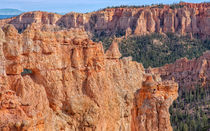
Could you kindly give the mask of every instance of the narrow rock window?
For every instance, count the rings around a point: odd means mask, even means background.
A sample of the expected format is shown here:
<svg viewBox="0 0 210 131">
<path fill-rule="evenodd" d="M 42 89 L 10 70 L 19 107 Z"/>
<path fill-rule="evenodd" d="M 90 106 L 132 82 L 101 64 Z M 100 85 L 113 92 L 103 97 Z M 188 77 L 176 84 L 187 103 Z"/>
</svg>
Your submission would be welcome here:
<svg viewBox="0 0 210 131">
<path fill-rule="evenodd" d="M 22 76 L 27 75 L 33 74 L 32 70 L 28 69 L 24 69 L 22 73 L 21 71 L 21 74 Z"/>
</svg>

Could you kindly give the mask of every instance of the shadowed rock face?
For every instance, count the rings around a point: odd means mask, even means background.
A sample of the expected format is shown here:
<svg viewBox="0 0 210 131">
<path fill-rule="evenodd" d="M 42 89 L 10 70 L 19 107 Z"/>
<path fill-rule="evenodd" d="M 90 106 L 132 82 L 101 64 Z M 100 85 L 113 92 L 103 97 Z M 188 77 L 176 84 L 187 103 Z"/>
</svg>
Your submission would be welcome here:
<svg viewBox="0 0 210 131">
<path fill-rule="evenodd" d="M 0 20 L 0 27 L 6 23 L 13 24 L 21 33 L 29 25 L 33 23 L 38 23 L 44 25 L 44 29 L 58 30 L 62 29 L 79 28 L 83 28 L 87 31 L 93 34 L 98 35 L 123 35 L 130 35 L 132 34 L 137 35 L 141 35 L 156 32 L 160 33 L 175 32 L 184 35 L 184 34 L 197 35 L 206 38 L 210 36 L 210 3 L 202 3 L 198 4 L 186 3 L 182 3 L 179 5 L 185 7 L 172 9 L 168 6 L 164 6 L 161 8 L 156 7 L 132 8 L 112 8 L 94 12 L 84 14 L 80 13 L 69 13 L 63 16 L 56 14 L 44 12 L 31 12 L 25 13 L 15 18 L 4 20 Z"/>
<path fill-rule="evenodd" d="M 162 67 L 150 69 L 150 73 L 162 75 L 160 76 L 165 80 L 171 80 L 173 79 L 179 83 L 179 85 L 182 85 L 182 87 L 193 88 L 194 88 L 198 85 L 205 86 L 209 86 L 210 84 L 210 51 L 206 51 L 208 52 L 204 52 L 203 55 L 196 59 L 188 60 L 187 58 L 183 58 L 178 60 L 174 63 L 170 64 L 167 64 Z"/>
<path fill-rule="evenodd" d="M 81 29 L 64 30 L 55 32 L 47 31 L 41 31 L 34 23 L 21 34 L 19 34 L 13 25 L 6 25 L 0 32 L 0 130 L 47 130 L 58 130 L 111 131 L 116 131 L 120 130 L 127 131 L 137 131 L 142 129 L 149 130 L 166 130 L 171 129 L 169 118 L 168 108 L 177 95 L 177 84 L 172 81 L 162 82 L 158 76 L 146 74 L 142 65 L 127 58 L 119 59 L 119 54 L 116 43 L 110 49 L 111 55 L 108 59 L 104 53 L 103 48 L 101 43 L 95 43 L 88 39 L 88 35 Z M 22 75 L 25 70 L 31 72 Z M 148 76 L 155 78 L 150 80 Z M 155 126 L 151 126 L 154 121 Z M 156 117 L 150 117 L 155 115 Z"/>
</svg>

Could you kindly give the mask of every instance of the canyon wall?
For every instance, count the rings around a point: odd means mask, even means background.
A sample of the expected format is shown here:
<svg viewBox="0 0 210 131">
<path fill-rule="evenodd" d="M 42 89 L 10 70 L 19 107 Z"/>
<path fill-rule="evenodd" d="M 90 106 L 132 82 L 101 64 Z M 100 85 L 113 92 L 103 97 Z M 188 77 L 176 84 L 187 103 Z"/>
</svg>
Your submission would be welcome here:
<svg viewBox="0 0 210 131">
<path fill-rule="evenodd" d="M 125 7 L 123 8 L 110 8 L 94 12 L 82 14 L 83 13 L 76 13 L 72 12 L 62 16 L 57 14 L 50 13 L 44 12 L 31 12 L 25 13 L 10 20 L 0 20 L 0 26 L 4 25 L 5 23 L 12 24 L 21 32 L 29 25 L 32 23 L 37 23 L 46 25 L 57 30 L 63 29 L 78 28 L 83 28 L 91 34 L 98 36 L 124 35 L 141 35 L 155 32 L 160 33 L 174 32 L 183 35 L 194 35 L 206 38 L 210 36 L 210 3 L 202 3 L 198 4 L 188 3 L 180 3 L 173 8 L 167 5 L 159 6 L 154 6 L 134 8 Z"/>
<path fill-rule="evenodd" d="M 80 29 L 63 30 L 54 32 L 50 31 L 41 31 L 37 24 L 32 24 L 20 34 L 13 25 L 5 25 L 2 31 L 0 28 L 0 130 L 8 131 L 13 130 L 29 130 L 58 131 L 62 130 L 71 131 L 148 131 L 168 131 L 172 130 L 168 108 L 177 97 L 178 84 L 171 80 L 161 81 L 160 77 L 145 72 L 142 64 L 132 61 L 130 57 L 119 59 L 121 55 L 118 49 L 118 45 L 114 42 L 105 54 L 101 43 L 95 43 L 88 39 L 88 35 L 84 30 Z"/>
<path fill-rule="evenodd" d="M 166 80 L 170 80 L 173 79 L 177 82 L 178 82 L 180 86 L 190 88 L 194 88 L 197 86 L 210 86 L 210 51 L 207 51 L 203 53 L 203 55 L 198 58 L 195 58 L 191 60 L 189 60 L 186 58 L 184 58 L 176 60 L 176 62 L 171 64 L 167 64 L 161 67 L 157 68 L 148 69 L 147 73 L 148 72 L 155 74 L 161 75 L 162 79 Z"/>
</svg>

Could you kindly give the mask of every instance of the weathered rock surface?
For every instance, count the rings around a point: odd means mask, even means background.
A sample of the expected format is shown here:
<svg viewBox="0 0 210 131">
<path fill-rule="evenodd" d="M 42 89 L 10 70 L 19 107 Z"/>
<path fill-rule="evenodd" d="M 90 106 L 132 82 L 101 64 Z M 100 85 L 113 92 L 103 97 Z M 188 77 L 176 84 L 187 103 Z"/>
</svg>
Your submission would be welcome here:
<svg viewBox="0 0 210 131">
<path fill-rule="evenodd" d="M 140 90 L 136 92 L 135 96 L 134 107 L 132 111 L 132 130 L 139 131 L 160 131 L 158 130 L 165 131 L 173 131 L 172 127 L 170 125 L 170 115 L 168 111 L 168 110 L 174 99 L 175 99 L 179 96 L 177 94 L 178 88 L 170 88 L 173 87 L 178 87 L 178 85 L 174 83 L 168 82 L 170 81 L 158 82 L 153 80 L 152 76 L 147 76 L 147 80 L 143 82 L 143 86 Z"/>
<path fill-rule="evenodd" d="M 166 5 L 161 8 L 153 6 L 141 8 L 112 8 L 94 12 L 82 14 L 83 13 L 76 13 L 72 12 L 62 16 L 57 14 L 50 13 L 44 12 L 31 12 L 25 13 L 15 18 L 11 19 L 4 20 L 0 20 L 0 26 L 4 25 L 5 23 L 9 24 L 13 24 L 21 33 L 26 27 L 32 23 L 44 24 L 46 28 L 57 30 L 59 29 L 82 28 L 91 33 L 95 35 L 103 36 L 104 35 L 116 35 L 114 34 L 123 35 L 131 35 L 129 34 L 140 35 L 155 32 L 161 33 L 174 32 L 184 35 L 185 34 L 193 35 L 192 34 L 201 36 L 205 38 L 210 36 L 210 3 L 202 3 L 198 4 L 188 3 L 180 3 L 180 8 L 178 7 L 173 9 Z"/>
<path fill-rule="evenodd" d="M 208 52 L 204 52 L 203 55 L 196 59 L 188 60 L 187 58 L 183 58 L 178 60 L 174 63 L 170 64 L 166 64 L 165 66 L 157 68 L 149 69 L 149 71 L 148 72 L 161 75 L 162 79 L 166 80 L 170 80 L 173 79 L 181 85 L 183 86 L 181 87 L 194 88 L 199 85 L 204 86 L 209 86 L 210 84 L 210 51 L 206 51 Z"/>
<path fill-rule="evenodd" d="M 157 76 L 146 74 L 142 65 L 133 61 L 129 58 L 117 59 L 120 57 L 108 58 L 105 54 L 101 43 L 95 43 L 88 39 L 88 35 L 81 29 L 75 29 L 58 31 L 54 32 L 50 31 L 41 31 L 36 24 L 32 24 L 20 35 L 13 25 L 5 25 L 0 32 L 0 130 L 31 130 L 58 131 L 62 130 L 71 131 L 130 131 L 128 130 L 137 131 L 142 129 L 149 130 L 171 130 L 168 109 L 173 100 L 177 98 L 177 84 L 172 81 L 163 81 Z M 116 45 L 111 49 L 117 52 Z M 155 80 L 148 81 L 151 76 Z M 150 125 L 154 122 L 154 126 Z"/>
<path fill-rule="evenodd" d="M 107 50 L 105 54 L 106 56 L 106 58 L 111 59 L 118 59 L 122 56 L 119 50 L 118 43 L 115 41 L 113 41 L 111 45 L 108 50 Z"/>
<path fill-rule="evenodd" d="M 0 20 L 0 25 L 2 26 L 6 24 L 10 24 L 14 25 L 14 26 L 19 32 L 23 32 L 27 27 L 34 23 L 39 25 L 44 28 L 50 27 L 52 29 L 56 29 L 56 25 L 55 27 L 56 22 L 60 19 L 62 15 L 56 14 L 57 13 L 52 13 L 37 11 L 33 11 L 35 12 L 30 12 L 24 13 L 20 15 L 13 18 L 6 19 Z"/>
</svg>

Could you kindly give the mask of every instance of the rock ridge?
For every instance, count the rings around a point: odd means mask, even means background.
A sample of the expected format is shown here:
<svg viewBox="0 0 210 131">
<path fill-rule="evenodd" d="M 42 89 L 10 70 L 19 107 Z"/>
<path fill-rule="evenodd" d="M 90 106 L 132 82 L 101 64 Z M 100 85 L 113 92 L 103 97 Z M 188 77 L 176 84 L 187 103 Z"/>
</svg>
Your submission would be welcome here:
<svg viewBox="0 0 210 131">
<path fill-rule="evenodd" d="M 173 79 L 181 85 L 186 88 L 196 88 L 197 86 L 206 87 L 210 85 L 210 51 L 207 51 L 203 53 L 203 55 L 198 58 L 194 58 L 190 60 L 186 58 L 183 58 L 176 60 L 176 62 L 169 64 L 167 64 L 161 67 L 157 68 L 152 68 L 147 71 L 153 74 L 157 74 L 161 75 L 162 79 L 167 80 L 171 80 Z"/>
<path fill-rule="evenodd" d="M 172 102 L 177 96 L 178 85 L 173 81 L 162 81 L 158 76 L 146 73 L 142 64 L 132 61 L 132 58 L 127 58 L 119 59 L 119 52 L 115 43 L 111 49 L 118 52 L 117 55 L 111 55 L 112 59 L 108 58 L 104 52 L 102 43 L 96 43 L 90 40 L 87 33 L 82 29 L 61 30 L 57 31 L 41 30 L 36 24 L 32 24 L 20 34 L 13 25 L 5 25 L 2 31 L 0 28 L 0 130 L 10 131 L 13 130 L 25 130 L 30 131 L 34 130 L 49 131 L 58 131 L 62 130 L 71 131 L 119 131 L 137 131 L 142 129 L 149 130 L 167 131 L 172 129 L 169 120 L 170 119 L 168 109 Z M 151 127 L 150 122 L 160 123 Z M 158 117 L 151 118 L 154 114 Z M 151 105 L 151 108 L 146 106 Z"/>
<path fill-rule="evenodd" d="M 38 23 L 43 25 L 47 28 L 53 30 L 58 30 L 74 28 L 84 28 L 85 30 L 93 35 L 100 36 L 123 35 L 142 35 L 155 32 L 158 33 L 163 33 L 172 32 L 183 35 L 193 35 L 198 36 L 202 38 L 208 38 L 210 35 L 210 27 L 209 23 L 210 15 L 210 3 L 200 3 L 196 4 L 192 3 L 181 3 L 176 5 L 177 7 L 172 8 L 168 5 L 160 6 L 154 6 L 134 8 L 111 8 L 89 13 L 76 13 L 72 12 L 62 16 L 62 15 L 44 12 L 30 12 L 22 14 L 13 19 L 0 20 L 0 27 L 6 24 L 13 24 L 19 32 L 21 32 L 26 29 L 27 26 L 33 23 Z"/>
</svg>

